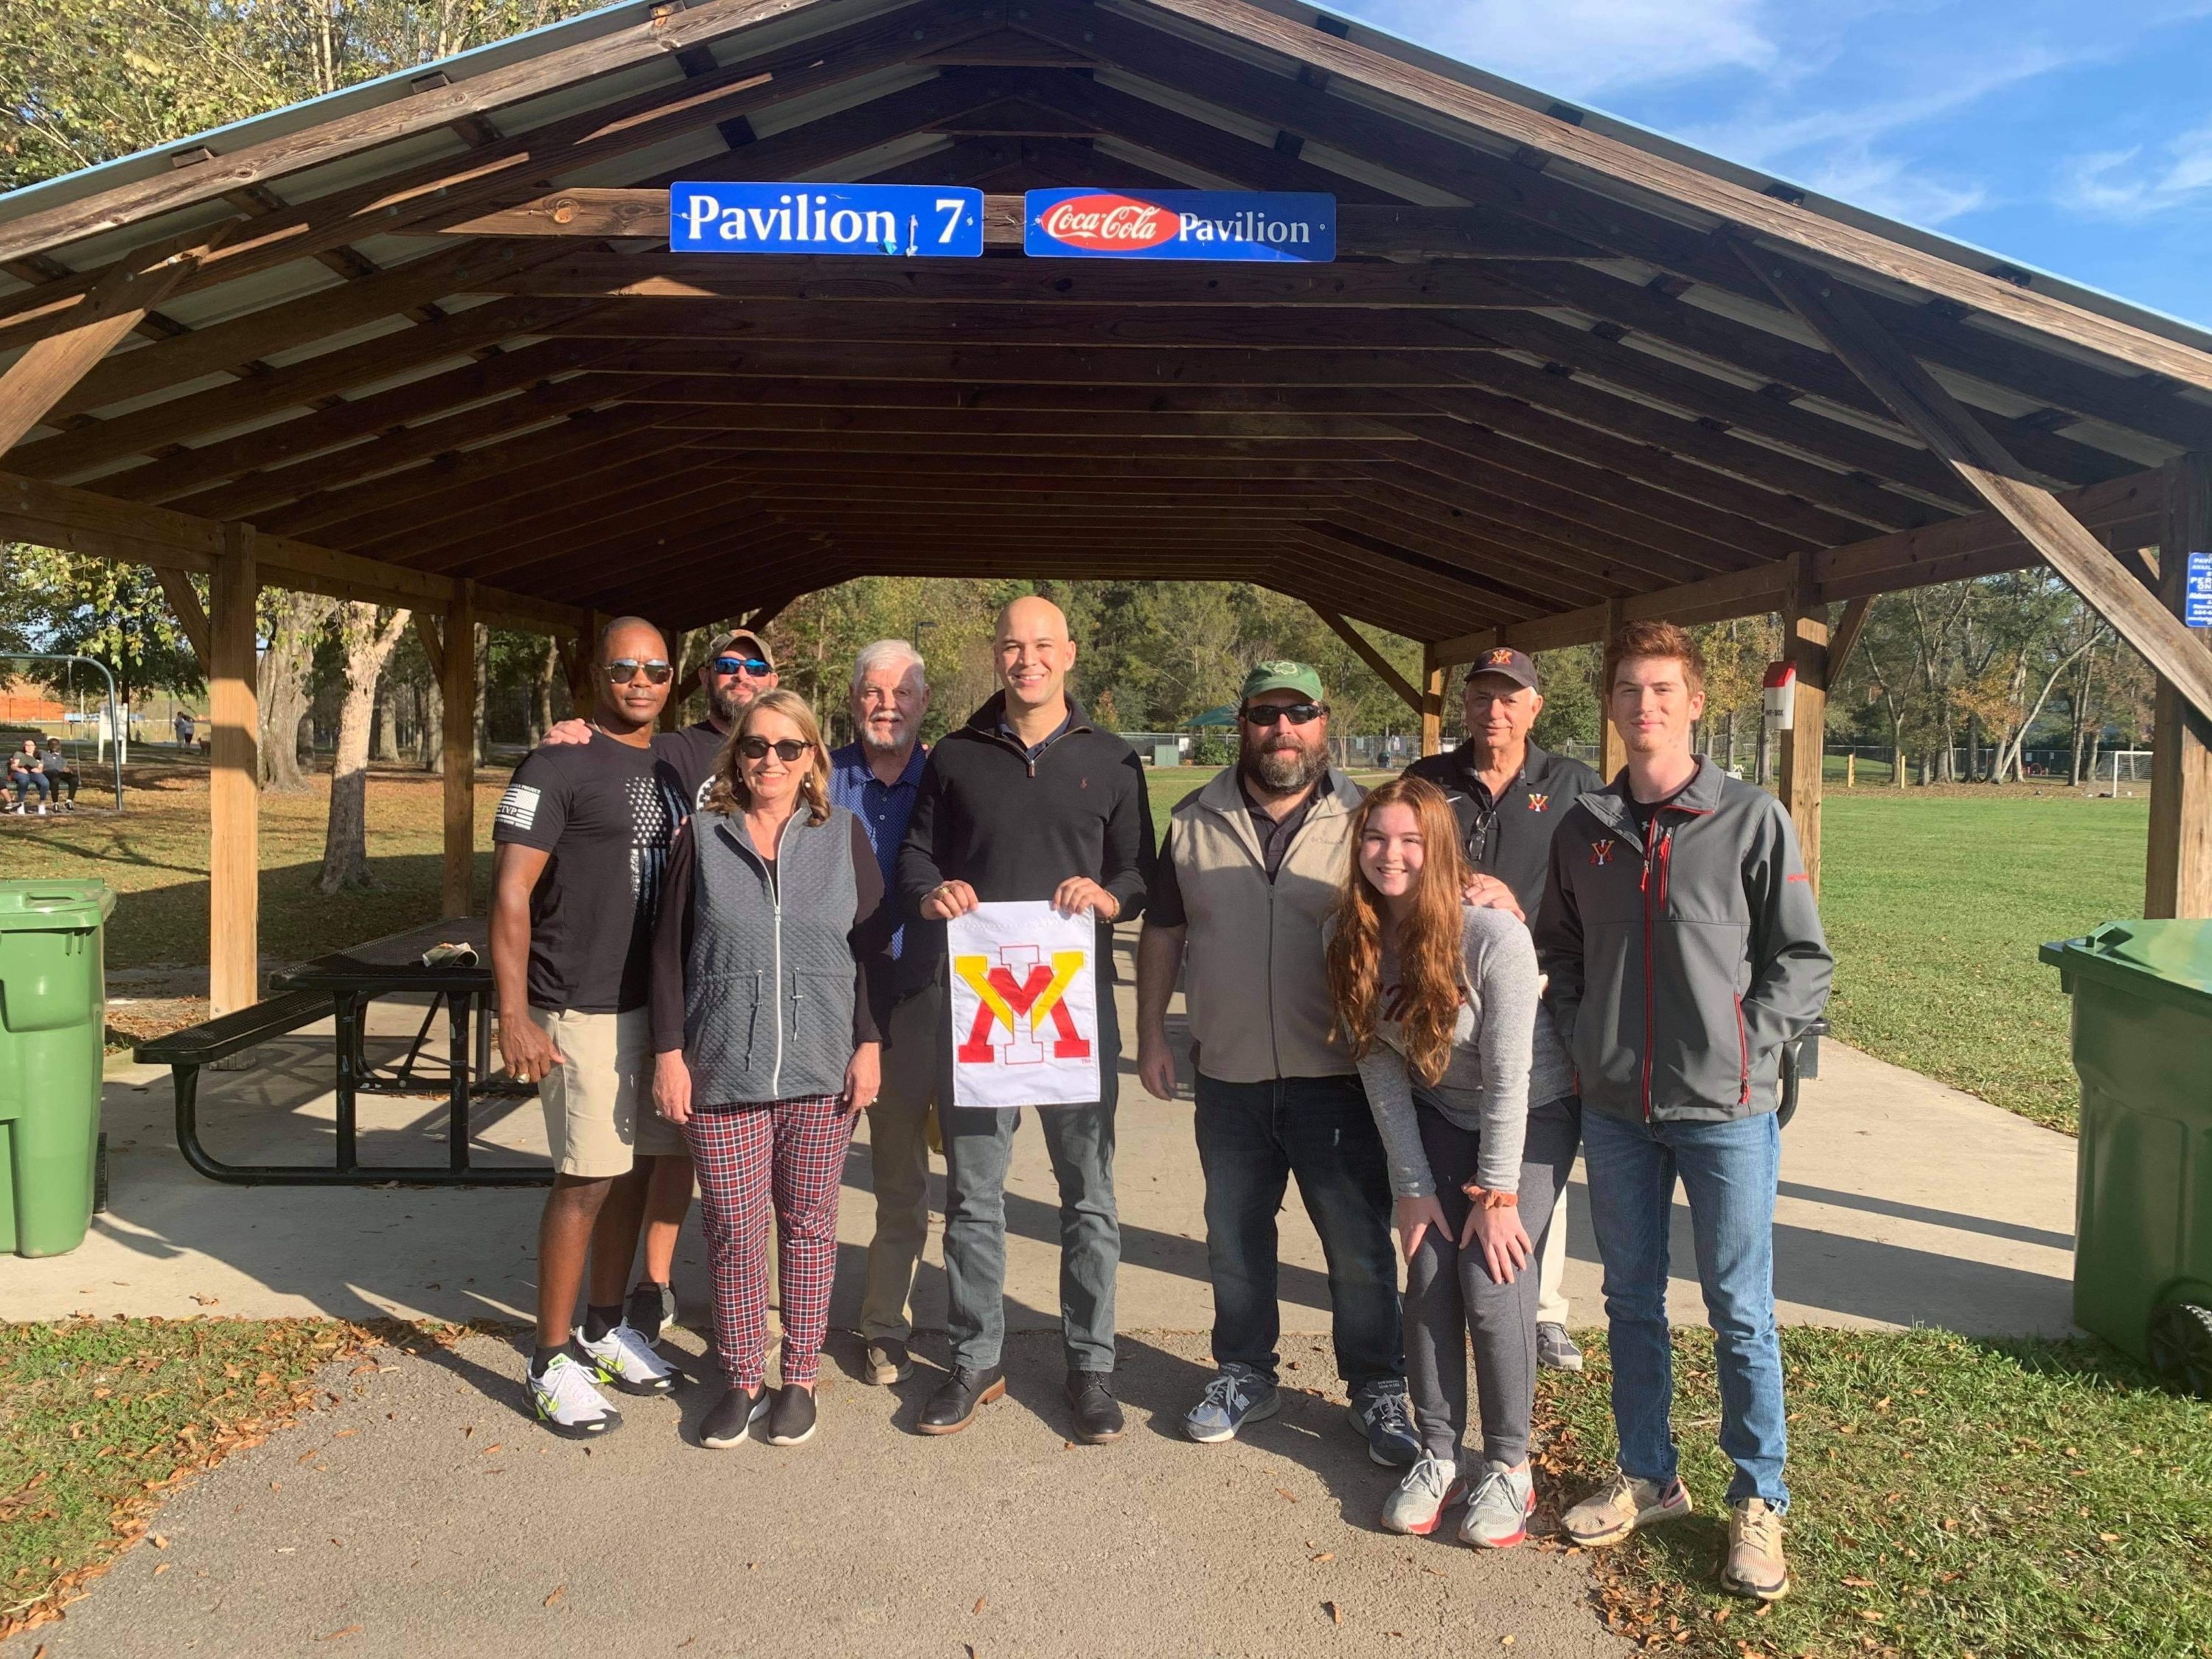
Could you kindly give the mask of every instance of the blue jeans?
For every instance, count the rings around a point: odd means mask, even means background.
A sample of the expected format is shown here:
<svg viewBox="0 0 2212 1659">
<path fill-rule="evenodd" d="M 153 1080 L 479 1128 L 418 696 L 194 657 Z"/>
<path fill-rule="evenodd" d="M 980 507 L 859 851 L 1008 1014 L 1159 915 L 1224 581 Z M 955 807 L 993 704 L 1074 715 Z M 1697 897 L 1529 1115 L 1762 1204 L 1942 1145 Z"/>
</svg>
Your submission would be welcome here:
<svg viewBox="0 0 2212 1659">
<path fill-rule="evenodd" d="M 1097 1038 L 1103 1098 L 1096 1104 L 1035 1108 L 1059 1192 L 1060 1290 L 1065 1352 L 1068 1370 L 1109 1372 L 1115 1368 L 1115 1284 L 1120 1251 L 1120 1234 L 1113 1180 L 1119 1038 L 1110 985 L 1101 981 Z M 1006 1328 L 1004 1282 L 1006 1254 L 1005 1183 L 1021 1110 L 953 1107 L 948 1044 L 937 1098 L 947 1173 L 944 1258 L 948 1285 L 948 1329 L 953 1364 L 981 1370 L 1000 1364 Z"/>
<path fill-rule="evenodd" d="M 1613 1365 L 1612 1402 L 1624 1472 L 1664 1485 L 1679 1473 L 1671 1428 L 1672 1376 L 1668 1306 L 1669 1218 L 1678 1176 L 1687 1195 L 1698 1276 L 1713 1337 L 1722 1411 L 1719 1444 L 1736 1467 L 1727 1496 L 1732 1504 L 1755 1496 L 1786 1510 L 1784 1409 L 1772 1281 L 1772 1226 L 1778 1174 L 1779 1127 L 1772 1113 L 1724 1121 L 1642 1123 L 1587 1109 L 1582 1124 L 1592 1224 L 1601 1260 Z"/>
<path fill-rule="evenodd" d="M 1275 1220 L 1291 1176 L 1323 1247 L 1328 1275 L 1335 1356 L 1340 1373 L 1351 1391 L 1404 1377 L 1397 1265 L 1390 1231 L 1393 1209 L 1384 1151 L 1362 1087 L 1356 1076 L 1290 1079 L 1244 1084 L 1222 1082 L 1199 1073 L 1195 1085 L 1194 1131 L 1204 1176 L 1209 1267 L 1215 1305 L 1212 1350 L 1218 1365 L 1240 1364 L 1273 1380 L 1279 1364 L 1278 1236 Z"/>
</svg>

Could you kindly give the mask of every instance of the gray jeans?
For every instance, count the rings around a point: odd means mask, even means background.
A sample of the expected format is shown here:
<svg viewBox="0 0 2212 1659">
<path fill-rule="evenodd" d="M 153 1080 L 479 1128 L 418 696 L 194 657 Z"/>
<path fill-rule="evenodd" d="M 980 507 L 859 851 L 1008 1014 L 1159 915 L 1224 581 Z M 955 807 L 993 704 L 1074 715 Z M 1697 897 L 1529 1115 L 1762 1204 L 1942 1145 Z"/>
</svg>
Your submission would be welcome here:
<svg viewBox="0 0 2212 1659">
<path fill-rule="evenodd" d="M 1455 1242 L 1465 1225 L 1471 1205 L 1460 1186 L 1476 1174 L 1480 1137 L 1422 1103 L 1417 1121 L 1449 1231 L 1428 1231 L 1408 1266 L 1404 1308 L 1408 1391 L 1426 1454 L 1456 1464 L 1468 1418 L 1466 1358 L 1471 1336 L 1478 1378 L 1484 1457 L 1516 1467 L 1528 1456 L 1535 1370 L 1535 1318 L 1544 1231 L 1531 1233 L 1532 1259 L 1509 1285 L 1492 1280 L 1479 1248 L 1459 1249 Z M 1579 1137 L 1580 1104 L 1571 1096 L 1533 1109 L 1528 1115 L 1518 1194 L 1518 1211 L 1525 1230 L 1532 1222 L 1548 1231 L 1556 1194 L 1568 1179 Z"/>
<path fill-rule="evenodd" d="M 945 1011 L 942 993 L 932 986 L 900 1001 L 890 1014 L 880 1092 L 867 1113 L 876 1225 L 868 1252 L 860 1326 L 865 1339 L 908 1341 L 913 1334 L 909 1305 L 916 1270 L 927 1241 L 929 1209 L 927 1121 L 945 1061 Z"/>
<path fill-rule="evenodd" d="M 1095 1105 L 1036 1107 L 1059 1192 L 1060 1295 L 1066 1362 L 1069 1370 L 1111 1371 L 1115 1364 L 1115 1284 L 1121 1241 L 1112 1177 L 1119 1042 L 1111 986 L 1100 983 L 1098 1042 L 1103 1098 Z M 939 1125 L 948 1167 L 945 1256 L 949 1296 L 948 1328 L 953 1364 L 979 1369 L 1000 1364 L 1005 1335 L 1006 1177 L 1021 1110 L 951 1107 L 950 1082 L 939 1088 Z"/>
</svg>

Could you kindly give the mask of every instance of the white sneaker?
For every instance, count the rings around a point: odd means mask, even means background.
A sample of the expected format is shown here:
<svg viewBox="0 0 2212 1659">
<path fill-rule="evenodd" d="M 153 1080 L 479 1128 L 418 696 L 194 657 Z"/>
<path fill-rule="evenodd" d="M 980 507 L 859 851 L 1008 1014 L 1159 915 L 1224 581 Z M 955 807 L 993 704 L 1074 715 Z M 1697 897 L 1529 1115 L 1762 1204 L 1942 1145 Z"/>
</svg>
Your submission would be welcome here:
<svg viewBox="0 0 2212 1659">
<path fill-rule="evenodd" d="M 1532 1474 L 1527 1464 L 1516 1470 L 1498 1462 L 1488 1462 L 1483 1479 L 1471 1498 L 1459 1532 L 1460 1540 L 1474 1547 L 1500 1549 L 1519 1545 L 1527 1536 L 1527 1523 L 1535 1507 Z"/>
<path fill-rule="evenodd" d="M 600 1437 L 621 1426 L 622 1418 L 592 1384 L 584 1367 L 565 1352 L 556 1354 L 542 1374 L 532 1374 L 527 1383 L 537 1417 L 552 1431 L 566 1438 L 583 1439 Z"/>
<path fill-rule="evenodd" d="M 599 1342 L 587 1341 L 580 1327 L 574 1334 L 577 1347 L 587 1357 L 598 1378 L 628 1394 L 646 1395 L 668 1393 L 675 1387 L 676 1370 L 659 1355 L 641 1334 L 625 1322 L 614 1325 Z"/>
</svg>

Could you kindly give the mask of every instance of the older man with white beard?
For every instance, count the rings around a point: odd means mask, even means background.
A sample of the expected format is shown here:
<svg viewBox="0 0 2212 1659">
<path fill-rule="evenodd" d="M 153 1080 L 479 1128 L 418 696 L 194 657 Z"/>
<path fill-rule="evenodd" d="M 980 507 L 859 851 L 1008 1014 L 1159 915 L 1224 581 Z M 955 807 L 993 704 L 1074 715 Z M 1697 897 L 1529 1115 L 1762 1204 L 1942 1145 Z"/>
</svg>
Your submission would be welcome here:
<svg viewBox="0 0 2212 1659">
<path fill-rule="evenodd" d="M 868 1381 L 886 1385 L 910 1376 L 911 1291 L 927 1231 L 927 1126 L 938 1082 L 945 1023 L 939 1000 L 908 986 L 902 970 L 902 996 L 890 1018 L 881 1089 L 868 1116 L 877 1228 L 870 1246 L 861 1317 Z M 886 639 L 868 645 L 855 658 L 849 710 L 856 739 L 830 755 L 832 804 L 852 811 L 862 823 L 890 888 L 926 763 L 927 750 L 918 739 L 930 698 L 921 655 L 903 640 Z M 894 958 L 903 957 L 904 929 L 891 945 Z"/>
<path fill-rule="evenodd" d="M 1239 700 L 1240 761 L 1176 805 L 1158 862 L 1138 953 L 1139 1079 L 1157 1098 L 1175 1098 L 1177 1071 L 1164 1026 L 1167 1007 L 1181 970 L 1194 1042 L 1195 1139 L 1204 1176 L 1216 1375 L 1185 1418 L 1186 1433 L 1200 1443 L 1223 1442 L 1278 1410 L 1278 1213 L 1293 1175 L 1327 1258 L 1336 1364 L 1351 1396 L 1350 1419 L 1378 1464 L 1407 1465 L 1419 1452 L 1407 1403 L 1396 1261 L 1389 1231 L 1393 1206 L 1386 1154 L 1352 1057 L 1329 1037 L 1334 1023 L 1322 934 L 1350 860 L 1349 828 L 1361 790 L 1329 763 L 1328 711 L 1317 672 L 1301 662 L 1260 662 L 1245 679 Z"/>
</svg>

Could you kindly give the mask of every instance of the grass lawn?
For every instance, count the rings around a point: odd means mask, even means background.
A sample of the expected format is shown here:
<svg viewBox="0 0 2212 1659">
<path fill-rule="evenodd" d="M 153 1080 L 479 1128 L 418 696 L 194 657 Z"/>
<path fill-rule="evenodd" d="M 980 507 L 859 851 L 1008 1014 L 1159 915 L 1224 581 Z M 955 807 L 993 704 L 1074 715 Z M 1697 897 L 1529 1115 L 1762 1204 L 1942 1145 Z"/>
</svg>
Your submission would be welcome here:
<svg viewBox="0 0 2212 1659">
<path fill-rule="evenodd" d="M 1844 1041 L 2069 1133 L 2077 1126 L 2078 1086 L 2069 1056 L 2069 1011 L 2055 972 L 2035 961 L 2040 943 L 2080 934 L 2102 921 L 2142 915 L 2148 800 L 2087 799 L 2073 793 L 1981 788 L 1954 792 L 1863 790 L 1830 793 L 1824 805 L 1822 913 L 1838 965 L 1830 1018 Z"/>
<path fill-rule="evenodd" d="M 2098 1343 L 1978 1342 L 1938 1331 L 1877 1334 L 1799 1328 L 1782 1332 L 1790 1413 L 1790 1598 L 1765 1610 L 1719 1591 L 1716 1575 L 1725 1545 L 1728 1465 L 1712 1442 L 1717 1412 L 1708 1334 L 1676 1334 L 1676 1428 L 1697 1515 L 1591 1558 L 1604 1610 L 1615 1627 L 1665 1651 L 1698 1656 L 1975 1656 L 1977 1659 L 2103 1652 L 2139 1659 L 2212 1654 L 2212 1445 L 2202 1403 L 2160 1391 L 2139 1369 Z M 1583 1338 L 1591 1368 L 1579 1377 L 1542 1372 L 1538 1419 L 1549 1435 L 1540 1459 L 1569 1503 L 1610 1475 L 1614 1450 L 1603 1341 Z"/>
<path fill-rule="evenodd" d="M 321 1366 L 356 1349 L 366 1333 L 350 1325 L 314 1320 L 84 1320 L 56 1324 L 0 1326 L 0 1638 L 52 1617 L 115 1553 L 146 1531 L 146 1515 L 174 1486 L 234 1450 L 256 1443 L 312 1404 L 311 1380 Z"/>
</svg>

